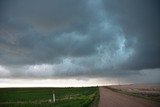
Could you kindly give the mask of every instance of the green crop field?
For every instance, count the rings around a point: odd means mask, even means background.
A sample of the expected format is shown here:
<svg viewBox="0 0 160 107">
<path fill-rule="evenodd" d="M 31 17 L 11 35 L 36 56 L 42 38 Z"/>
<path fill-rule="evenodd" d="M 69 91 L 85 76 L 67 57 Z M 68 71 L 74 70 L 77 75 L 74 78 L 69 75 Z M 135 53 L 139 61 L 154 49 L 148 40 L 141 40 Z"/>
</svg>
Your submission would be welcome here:
<svg viewBox="0 0 160 107">
<path fill-rule="evenodd" d="M 87 107 L 91 105 L 92 105 L 93 101 L 96 104 L 95 102 L 98 97 L 98 87 L 84 87 L 80 88 L 1 88 L 0 91 L 0 107 Z M 54 92 L 56 99 L 55 103 L 54 101 L 53 103 L 52 98 L 53 92 Z"/>
</svg>

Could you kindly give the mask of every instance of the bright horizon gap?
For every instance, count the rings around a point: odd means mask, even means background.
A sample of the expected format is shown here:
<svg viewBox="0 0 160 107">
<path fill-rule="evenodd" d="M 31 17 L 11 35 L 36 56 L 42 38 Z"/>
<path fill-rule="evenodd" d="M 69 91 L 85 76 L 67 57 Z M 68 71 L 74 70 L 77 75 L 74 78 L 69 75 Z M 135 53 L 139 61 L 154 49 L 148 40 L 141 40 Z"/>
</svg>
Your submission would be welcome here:
<svg viewBox="0 0 160 107">
<path fill-rule="evenodd" d="M 116 80 L 112 81 L 114 80 L 108 80 L 110 79 L 107 80 L 103 78 L 104 79 L 99 78 L 95 78 L 95 79 L 82 80 L 72 79 L 39 79 L 41 80 L 35 79 L 0 79 L 1 83 L 0 81 L 0 88 L 11 88 L 16 87 L 14 88 L 19 87 L 87 87 L 98 86 L 115 85 L 119 85 L 119 84 Z M 121 84 L 130 84 L 128 83 L 122 82 Z"/>
</svg>

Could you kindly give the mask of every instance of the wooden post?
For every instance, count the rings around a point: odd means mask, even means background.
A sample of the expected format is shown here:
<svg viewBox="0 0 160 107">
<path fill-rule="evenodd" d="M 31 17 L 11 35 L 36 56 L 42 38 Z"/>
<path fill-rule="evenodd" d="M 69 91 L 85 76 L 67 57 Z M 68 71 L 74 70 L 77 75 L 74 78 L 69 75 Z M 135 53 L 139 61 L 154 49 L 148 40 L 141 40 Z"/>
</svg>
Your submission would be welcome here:
<svg viewBox="0 0 160 107">
<path fill-rule="evenodd" d="M 53 102 L 55 102 L 55 95 L 53 91 Z"/>
</svg>

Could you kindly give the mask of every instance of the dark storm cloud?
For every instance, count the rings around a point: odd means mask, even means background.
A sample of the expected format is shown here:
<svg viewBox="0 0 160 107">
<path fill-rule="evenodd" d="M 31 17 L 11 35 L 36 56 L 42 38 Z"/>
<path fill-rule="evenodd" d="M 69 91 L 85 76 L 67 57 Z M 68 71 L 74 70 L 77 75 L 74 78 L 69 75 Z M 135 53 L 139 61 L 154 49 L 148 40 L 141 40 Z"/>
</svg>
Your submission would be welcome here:
<svg viewBox="0 0 160 107">
<path fill-rule="evenodd" d="M 67 1 L 63 0 L 57 0 L 51 1 L 53 0 L 48 0 L 44 2 L 43 0 L 35 1 L 17 0 L 15 1 L 8 1 L 8 6 L 7 4 L 4 8 L 4 5 L 2 9 L 4 11 L 2 14 L 2 18 L 7 18 L 9 19 L 5 21 L 10 21 L 10 23 L 18 22 L 20 23 L 24 23 L 21 25 L 25 26 L 34 27 L 37 29 L 42 28 L 39 30 L 51 30 L 55 32 L 58 31 L 62 31 L 62 30 L 66 32 L 68 29 L 69 31 L 72 30 L 81 29 L 82 32 L 83 27 L 90 21 L 91 17 L 89 14 L 89 12 L 86 8 L 84 0 L 79 1 L 71 0 Z"/>
<path fill-rule="evenodd" d="M 137 42 L 136 43 L 134 47 L 135 47 L 136 53 L 124 64 L 125 68 L 130 69 L 140 69 L 155 68 L 159 68 L 160 66 L 160 43 L 159 45 L 160 39 L 160 32 L 159 27 L 160 29 L 160 23 L 159 19 L 160 19 L 159 7 L 160 3 L 159 0 L 125 0 L 121 1 L 115 0 L 102 0 L 104 1 L 105 9 L 112 18 L 122 27 L 128 41 L 126 45 L 131 45 L 133 39 L 135 38 Z"/>
<path fill-rule="evenodd" d="M 140 74 L 139 70 L 145 69 L 160 68 L 160 43 L 159 45 L 160 37 L 160 23 L 159 21 L 160 17 L 158 9 L 159 2 L 155 0 L 114 0 L 61 0 L 34 0 L 36 1 L 28 0 L 13 0 L 15 1 L 7 0 L 3 0 L 0 4 L 1 5 L 0 10 L 0 57 L 0 72 L 4 71 L 3 74 L 5 78 L 9 75 L 12 77 L 43 77 L 47 78 L 56 77 L 79 76 L 79 75 L 92 77 L 97 76 L 120 76 Z"/>
<path fill-rule="evenodd" d="M 90 46 L 89 42 L 88 37 L 81 37 L 82 33 L 83 33 L 83 29 L 87 28 L 89 22 L 91 22 L 91 17 L 87 11 L 84 1 L 78 1 L 72 0 L 68 1 L 62 0 L 58 0 L 54 1 L 50 0 L 44 1 L 40 0 L 37 5 L 37 1 L 31 1 L 17 0 L 15 1 L 5 1 L 8 2 L 8 6 L 3 7 L 3 11 L 5 11 L 1 13 L 1 21 L 2 19 L 1 26 L 1 48 L 5 51 L 2 51 L 2 59 L 1 63 L 8 64 L 6 63 L 15 64 L 22 64 L 47 63 L 54 62 L 57 58 L 55 57 L 66 57 L 70 52 L 74 56 L 81 56 L 87 54 L 92 54 L 94 51 L 94 47 Z M 86 41 L 83 44 L 82 41 Z M 65 33 L 70 32 L 67 34 Z"/>
</svg>

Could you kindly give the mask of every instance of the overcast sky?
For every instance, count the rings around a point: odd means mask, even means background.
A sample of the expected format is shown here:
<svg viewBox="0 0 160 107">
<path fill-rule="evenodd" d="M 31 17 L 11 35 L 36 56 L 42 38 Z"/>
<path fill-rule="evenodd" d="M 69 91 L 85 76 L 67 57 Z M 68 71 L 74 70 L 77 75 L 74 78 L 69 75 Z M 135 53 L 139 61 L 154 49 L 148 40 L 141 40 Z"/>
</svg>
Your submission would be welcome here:
<svg viewBox="0 0 160 107">
<path fill-rule="evenodd" d="M 48 80 L 61 80 L 68 79 L 69 82 L 72 78 L 76 81 L 85 81 L 84 84 L 93 80 L 97 79 L 96 84 L 106 83 L 106 81 L 114 81 L 118 78 L 124 82 L 140 83 L 143 82 L 147 83 L 160 82 L 160 13 L 159 8 L 160 4 L 159 0 L 1 0 L 0 3 L 0 84 L 10 81 L 25 79 L 26 81 L 30 81 L 34 79 Z M 101 80 L 101 82 L 97 81 Z"/>
</svg>

